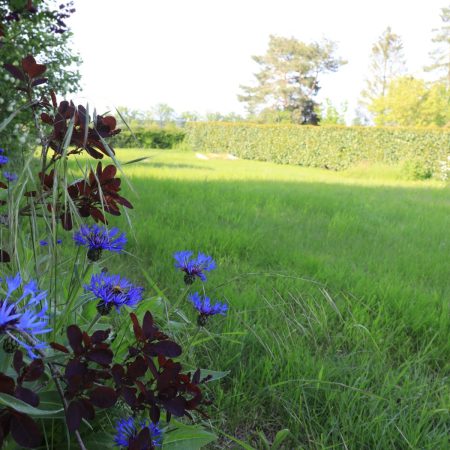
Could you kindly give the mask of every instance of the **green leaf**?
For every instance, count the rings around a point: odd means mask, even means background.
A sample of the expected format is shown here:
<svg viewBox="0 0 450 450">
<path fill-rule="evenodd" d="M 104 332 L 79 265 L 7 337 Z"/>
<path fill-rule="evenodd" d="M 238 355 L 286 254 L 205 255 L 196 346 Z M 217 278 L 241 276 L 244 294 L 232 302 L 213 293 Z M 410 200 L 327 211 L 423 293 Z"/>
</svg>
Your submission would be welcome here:
<svg viewBox="0 0 450 450">
<path fill-rule="evenodd" d="M 213 381 L 218 380 L 225 377 L 229 375 L 230 371 L 217 371 L 205 369 L 200 369 L 201 373 L 200 378 L 201 376 L 201 380 L 207 376 L 211 375 L 212 378 L 208 381 Z"/>
<path fill-rule="evenodd" d="M 22 401 L 14 397 L 4 393 L 0 393 L 0 404 L 6 406 L 10 407 L 14 409 L 19 412 L 26 414 L 32 417 L 49 418 L 58 418 L 63 416 L 63 408 L 50 410 L 42 409 L 33 407 Z"/>
<path fill-rule="evenodd" d="M 277 450 L 285 440 L 290 434 L 290 433 L 289 429 L 283 429 L 279 431 L 278 431 L 273 442 L 272 446 L 272 450 Z"/>
<path fill-rule="evenodd" d="M 216 439 L 215 435 L 198 427 L 190 426 L 182 426 L 181 428 L 168 432 L 165 436 L 163 443 L 163 450 L 198 450 Z"/>
<path fill-rule="evenodd" d="M 114 436 L 108 433 L 104 432 L 96 432 L 91 434 L 90 434 L 85 438 L 83 440 L 85 444 L 88 449 L 112 448 L 114 441 Z"/>
</svg>

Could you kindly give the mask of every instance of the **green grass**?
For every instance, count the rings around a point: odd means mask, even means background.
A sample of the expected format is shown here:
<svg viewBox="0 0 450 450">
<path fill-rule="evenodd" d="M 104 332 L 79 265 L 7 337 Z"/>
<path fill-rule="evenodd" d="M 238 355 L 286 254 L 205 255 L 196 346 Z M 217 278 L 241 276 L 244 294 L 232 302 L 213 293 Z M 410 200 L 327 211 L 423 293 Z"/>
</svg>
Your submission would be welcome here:
<svg viewBox="0 0 450 450">
<path fill-rule="evenodd" d="M 255 435 L 260 429 L 271 439 L 280 428 L 289 428 L 292 435 L 285 448 L 326 449 L 449 449 L 450 364 L 450 283 L 450 191 L 441 183 L 433 181 L 403 181 L 400 169 L 361 167 L 342 173 L 248 161 L 200 160 L 189 152 L 121 150 L 117 155 L 122 162 L 143 156 L 150 159 L 124 168 L 136 194 L 127 193 L 135 208 L 130 214 L 134 229 L 130 230 L 124 220 L 117 222 L 134 235 L 123 269 L 140 281 L 142 266 L 170 299 L 175 299 L 183 288 L 182 275 L 173 269 L 172 252 L 187 249 L 212 254 L 219 264 L 206 285 L 209 295 L 227 300 L 232 308 L 227 318 L 215 321 L 197 336 L 193 351 L 203 367 L 231 372 L 213 388 L 214 404 L 209 410 L 213 426 L 262 448 Z M 218 448 L 237 448 L 224 438 Z"/>
</svg>

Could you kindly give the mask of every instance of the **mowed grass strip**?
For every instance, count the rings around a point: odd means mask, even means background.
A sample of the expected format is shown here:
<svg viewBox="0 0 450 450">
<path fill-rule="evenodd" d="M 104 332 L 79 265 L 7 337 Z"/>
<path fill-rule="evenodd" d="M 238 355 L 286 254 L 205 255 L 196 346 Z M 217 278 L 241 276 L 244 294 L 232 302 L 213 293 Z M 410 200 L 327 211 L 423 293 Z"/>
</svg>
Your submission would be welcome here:
<svg viewBox="0 0 450 450">
<path fill-rule="evenodd" d="M 210 386 L 215 399 L 210 422 L 219 429 L 259 446 L 257 432 L 262 431 L 271 439 L 280 428 L 289 428 L 292 434 L 285 448 L 400 449 L 449 449 L 450 289 L 450 190 L 442 183 L 434 181 L 406 182 L 397 168 L 361 167 L 341 173 L 251 161 L 200 160 L 191 152 L 127 150 L 118 151 L 119 160 L 124 162 L 148 155 L 149 159 L 123 168 L 135 192 L 125 189 L 135 208 L 131 213 L 132 230 L 125 220 L 115 221 L 133 237 L 122 269 L 139 280 L 142 266 L 169 299 L 176 299 L 183 288 L 182 275 L 173 269 L 172 252 L 187 249 L 211 254 L 219 264 L 206 285 L 209 296 L 230 302 L 228 318 L 218 318 L 198 334 L 189 352 L 207 368 L 230 371 L 230 376 Z M 223 439 L 219 448 L 237 447 Z"/>
</svg>

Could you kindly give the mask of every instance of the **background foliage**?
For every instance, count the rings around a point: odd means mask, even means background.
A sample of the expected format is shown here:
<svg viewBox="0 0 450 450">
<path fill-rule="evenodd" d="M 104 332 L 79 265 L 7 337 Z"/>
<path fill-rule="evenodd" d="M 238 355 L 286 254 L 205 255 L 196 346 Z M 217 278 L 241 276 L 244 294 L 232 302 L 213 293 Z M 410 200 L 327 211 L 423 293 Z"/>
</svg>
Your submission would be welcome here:
<svg viewBox="0 0 450 450">
<path fill-rule="evenodd" d="M 439 162 L 446 158 L 450 148 L 450 131 L 437 129 L 362 127 L 348 127 L 332 126 L 322 127 L 287 125 L 261 125 L 246 123 L 189 123 L 187 127 L 187 140 L 194 150 L 204 152 L 231 153 L 241 158 L 275 162 L 285 164 L 295 164 L 310 167 L 320 167 L 335 170 L 341 170 L 360 163 L 376 163 L 396 164 L 403 161 L 417 161 L 427 177 L 439 173 Z"/>
</svg>

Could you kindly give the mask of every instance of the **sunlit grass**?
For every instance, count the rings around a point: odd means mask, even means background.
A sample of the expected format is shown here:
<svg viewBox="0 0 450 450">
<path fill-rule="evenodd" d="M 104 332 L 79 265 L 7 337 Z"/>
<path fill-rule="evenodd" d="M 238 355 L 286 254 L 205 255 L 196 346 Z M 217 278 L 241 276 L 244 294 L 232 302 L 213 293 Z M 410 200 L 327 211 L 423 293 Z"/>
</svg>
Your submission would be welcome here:
<svg viewBox="0 0 450 450">
<path fill-rule="evenodd" d="M 450 317 L 449 311 L 450 191 L 441 181 L 405 181 L 400 168 L 360 167 L 342 173 L 248 161 L 200 160 L 191 152 L 122 150 L 117 153 L 121 163 L 148 155 L 148 160 L 123 167 L 136 194 L 124 187 L 135 208 L 131 213 L 132 231 L 123 218 L 120 224 L 134 239 L 121 270 L 143 282 L 143 267 L 169 298 L 176 298 L 182 288 L 182 275 L 173 269 L 172 252 L 192 248 L 213 255 L 219 265 L 206 286 L 210 295 L 229 301 L 232 312 L 200 333 L 193 348 L 204 367 L 232 371 L 214 390 L 215 400 L 211 413 L 212 423 L 230 434 L 250 441 L 260 429 L 270 436 L 284 426 L 291 430 L 292 438 L 287 448 L 420 448 L 429 449 L 448 448 L 450 385 L 449 381 Z M 219 339 L 214 333 L 220 330 L 227 334 Z M 227 440 L 218 447 L 226 448 Z"/>
</svg>

